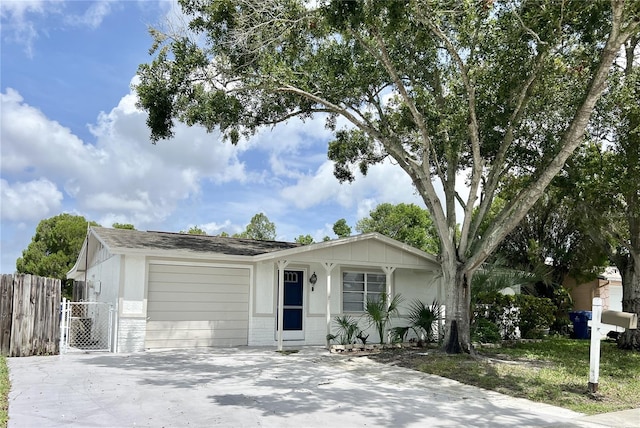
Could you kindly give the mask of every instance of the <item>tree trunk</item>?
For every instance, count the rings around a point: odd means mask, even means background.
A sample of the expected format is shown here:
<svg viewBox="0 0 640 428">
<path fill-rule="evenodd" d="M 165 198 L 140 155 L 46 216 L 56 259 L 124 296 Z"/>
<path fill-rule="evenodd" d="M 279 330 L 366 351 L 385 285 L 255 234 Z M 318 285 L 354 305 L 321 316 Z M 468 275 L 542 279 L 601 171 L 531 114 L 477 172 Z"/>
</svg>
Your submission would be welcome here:
<svg viewBox="0 0 640 428">
<path fill-rule="evenodd" d="M 636 313 L 640 318 L 640 255 L 635 255 L 631 254 L 625 257 L 625 262 L 620 264 L 625 266 L 618 266 L 620 270 L 622 279 L 623 293 L 622 308 L 624 312 Z M 640 329 L 629 330 L 628 328 L 620 337 L 618 343 L 618 348 L 640 351 Z"/>
<path fill-rule="evenodd" d="M 470 279 L 467 273 L 462 270 L 462 264 L 457 264 L 455 260 L 451 261 L 443 261 L 442 267 L 443 271 L 443 278 L 447 290 L 446 299 L 446 304 L 444 349 L 448 353 L 473 353 L 470 338 Z"/>
</svg>

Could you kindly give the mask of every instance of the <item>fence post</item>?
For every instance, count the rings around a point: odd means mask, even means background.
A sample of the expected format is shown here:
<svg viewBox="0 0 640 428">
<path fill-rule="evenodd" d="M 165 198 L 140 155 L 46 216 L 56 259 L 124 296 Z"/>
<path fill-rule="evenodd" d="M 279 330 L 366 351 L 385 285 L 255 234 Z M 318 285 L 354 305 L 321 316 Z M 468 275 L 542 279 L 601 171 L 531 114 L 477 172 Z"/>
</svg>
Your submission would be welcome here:
<svg viewBox="0 0 640 428">
<path fill-rule="evenodd" d="M 0 281 L 0 355 L 8 356 L 10 351 L 12 323 L 13 305 L 13 276 L 2 274 Z"/>
<path fill-rule="evenodd" d="M 62 354 L 66 352 L 65 342 L 66 334 L 67 310 L 67 300 L 64 296 L 60 305 L 60 330 L 59 349 L 59 353 Z"/>
</svg>

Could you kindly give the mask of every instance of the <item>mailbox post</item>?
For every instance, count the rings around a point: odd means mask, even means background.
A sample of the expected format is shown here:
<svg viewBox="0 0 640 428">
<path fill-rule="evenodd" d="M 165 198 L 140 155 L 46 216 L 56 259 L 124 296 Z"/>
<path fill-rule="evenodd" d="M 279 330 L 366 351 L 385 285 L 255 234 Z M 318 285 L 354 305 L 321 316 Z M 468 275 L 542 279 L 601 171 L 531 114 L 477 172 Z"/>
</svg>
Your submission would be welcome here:
<svg viewBox="0 0 640 428">
<path fill-rule="evenodd" d="M 627 329 L 637 329 L 638 317 L 636 313 L 631 313 L 607 310 L 602 312 L 602 298 L 595 297 L 592 302 L 591 338 L 590 347 L 590 365 L 588 391 L 594 394 L 598 389 L 599 367 L 601 332 L 602 324 L 606 324 L 618 326 Z"/>
</svg>

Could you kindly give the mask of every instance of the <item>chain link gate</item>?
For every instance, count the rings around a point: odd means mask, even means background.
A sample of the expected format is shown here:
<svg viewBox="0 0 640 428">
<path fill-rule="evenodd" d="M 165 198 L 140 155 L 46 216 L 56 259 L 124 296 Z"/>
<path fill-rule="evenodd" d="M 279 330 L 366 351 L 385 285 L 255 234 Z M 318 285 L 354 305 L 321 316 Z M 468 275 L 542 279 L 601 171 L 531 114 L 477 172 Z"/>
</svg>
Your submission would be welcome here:
<svg viewBox="0 0 640 428">
<path fill-rule="evenodd" d="M 61 305 L 60 342 L 60 354 L 76 351 L 110 351 L 111 347 L 113 318 L 113 306 L 107 303 L 95 302 L 71 302 L 64 299 Z"/>
</svg>

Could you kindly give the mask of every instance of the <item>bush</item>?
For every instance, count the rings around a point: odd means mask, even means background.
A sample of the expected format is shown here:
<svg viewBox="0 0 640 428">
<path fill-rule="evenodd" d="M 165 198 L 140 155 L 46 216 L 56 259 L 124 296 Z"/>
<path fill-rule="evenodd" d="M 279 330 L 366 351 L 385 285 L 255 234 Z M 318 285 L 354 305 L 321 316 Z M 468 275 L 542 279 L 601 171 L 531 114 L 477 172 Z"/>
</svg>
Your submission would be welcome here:
<svg viewBox="0 0 640 428">
<path fill-rule="evenodd" d="M 480 294 L 475 298 L 474 316 L 475 320 L 483 318 L 497 325 L 503 339 L 510 340 L 518 338 L 518 328 L 522 338 L 533 338 L 539 336 L 539 332 L 550 327 L 555 319 L 556 307 L 550 299 L 537 297 L 529 295 L 520 295 L 510 296 L 494 292 Z"/>
<path fill-rule="evenodd" d="M 501 341 L 501 336 L 499 328 L 497 324 L 485 318 L 476 318 L 471 328 L 471 335 L 472 341 L 476 342 L 485 343 L 497 343 Z"/>
<path fill-rule="evenodd" d="M 519 325 L 521 332 L 523 338 L 540 338 L 540 330 L 550 328 L 555 319 L 556 307 L 549 298 L 540 298 L 529 295 L 518 295 L 515 302 L 520 309 L 520 320 Z"/>
</svg>

